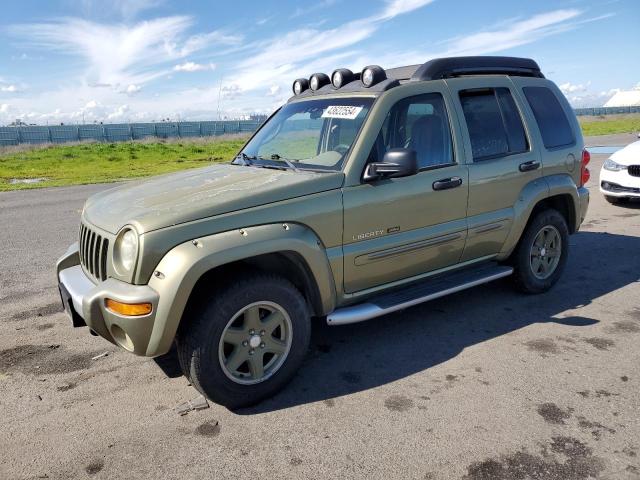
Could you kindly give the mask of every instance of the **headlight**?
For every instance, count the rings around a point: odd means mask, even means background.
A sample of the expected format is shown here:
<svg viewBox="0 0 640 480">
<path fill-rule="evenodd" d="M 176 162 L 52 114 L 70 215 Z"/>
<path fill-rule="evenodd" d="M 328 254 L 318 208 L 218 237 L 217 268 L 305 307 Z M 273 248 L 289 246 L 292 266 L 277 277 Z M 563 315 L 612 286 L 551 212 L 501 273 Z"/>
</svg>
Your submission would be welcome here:
<svg viewBox="0 0 640 480">
<path fill-rule="evenodd" d="M 138 235 L 132 228 L 125 228 L 120 233 L 116 239 L 113 256 L 115 269 L 121 274 L 127 274 L 131 273 L 136 262 L 138 251 Z"/>
<path fill-rule="evenodd" d="M 622 165 L 610 159 L 608 159 L 603 163 L 603 168 L 606 170 L 618 172 L 619 171 L 626 170 L 627 166 Z"/>
</svg>

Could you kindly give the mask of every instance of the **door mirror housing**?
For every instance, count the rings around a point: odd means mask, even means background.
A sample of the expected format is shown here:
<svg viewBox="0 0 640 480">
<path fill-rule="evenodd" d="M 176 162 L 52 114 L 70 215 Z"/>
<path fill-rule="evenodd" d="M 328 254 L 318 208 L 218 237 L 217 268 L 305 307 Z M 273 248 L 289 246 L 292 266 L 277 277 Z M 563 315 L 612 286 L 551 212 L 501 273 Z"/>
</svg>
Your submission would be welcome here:
<svg viewBox="0 0 640 480">
<path fill-rule="evenodd" d="M 410 176 L 415 174 L 419 171 L 416 151 L 411 149 L 403 148 L 392 148 L 385 153 L 382 162 L 373 162 L 368 164 L 363 177 L 365 181 L 371 181 L 383 178 L 396 178 Z"/>
</svg>

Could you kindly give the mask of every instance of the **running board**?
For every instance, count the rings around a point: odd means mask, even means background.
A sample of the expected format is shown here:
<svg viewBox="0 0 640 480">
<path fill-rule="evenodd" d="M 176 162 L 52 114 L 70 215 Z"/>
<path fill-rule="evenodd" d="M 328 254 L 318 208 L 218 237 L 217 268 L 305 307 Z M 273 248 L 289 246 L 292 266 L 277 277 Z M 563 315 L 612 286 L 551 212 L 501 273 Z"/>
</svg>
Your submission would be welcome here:
<svg viewBox="0 0 640 480">
<path fill-rule="evenodd" d="M 499 266 L 495 264 L 485 265 L 481 267 L 467 269 L 441 277 L 428 279 L 401 289 L 387 293 L 368 302 L 337 309 L 327 316 L 327 324 L 332 325 L 342 325 L 360 322 L 401 310 L 438 298 L 511 275 L 513 271 L 513 267 Z"/>
</svg>

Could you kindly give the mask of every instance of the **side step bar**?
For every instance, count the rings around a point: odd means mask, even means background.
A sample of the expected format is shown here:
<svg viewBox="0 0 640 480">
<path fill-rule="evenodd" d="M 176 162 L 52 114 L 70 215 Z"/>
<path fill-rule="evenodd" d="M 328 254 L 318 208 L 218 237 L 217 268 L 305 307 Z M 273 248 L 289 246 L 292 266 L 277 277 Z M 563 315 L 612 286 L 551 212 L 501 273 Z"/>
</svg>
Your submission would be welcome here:
<svg viewBox="0 0 640 480">
<path fill-rule="evenodd" d="M 467 269 L 441 277 L 428 279 L 423 281 L 383 295 L 368 302 L 337 309 L 327 316 L 327 324 L 332 325 L 341 325 L 360 322 L 401 310 L 438 298 L 511 275 L 513 271 L 512 267 L 491 264 L 471 269 Z"/>
</svg>

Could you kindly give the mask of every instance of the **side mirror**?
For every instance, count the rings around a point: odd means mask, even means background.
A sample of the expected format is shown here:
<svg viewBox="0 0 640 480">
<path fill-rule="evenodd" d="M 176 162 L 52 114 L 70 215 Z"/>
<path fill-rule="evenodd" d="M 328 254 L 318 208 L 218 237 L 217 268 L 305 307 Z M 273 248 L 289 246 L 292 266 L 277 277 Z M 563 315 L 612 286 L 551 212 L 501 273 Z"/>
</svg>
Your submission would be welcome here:
<svg viewBox="0 0 640 480">
<path fill-rule="evenodd" d="M 382 162 L 369 163 L 365 169 L 364 178 L 365 181 L 371 181 L 382 178 L 396 178 L 414 175 L 419 171 L 417 157 L 415 150 L 403 148 L 394 148 L 387 151 L 384 156 Z"/>
</svg>

